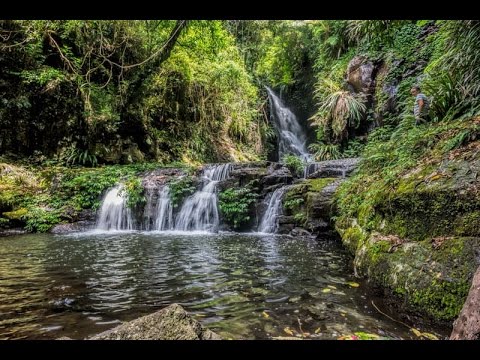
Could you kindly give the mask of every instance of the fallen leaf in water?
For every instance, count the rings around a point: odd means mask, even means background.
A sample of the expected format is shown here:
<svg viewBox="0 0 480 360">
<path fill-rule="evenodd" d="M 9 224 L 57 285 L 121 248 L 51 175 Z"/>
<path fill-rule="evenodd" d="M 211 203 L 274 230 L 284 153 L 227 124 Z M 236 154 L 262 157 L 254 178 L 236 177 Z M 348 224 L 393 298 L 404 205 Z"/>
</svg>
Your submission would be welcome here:
<svg viewBox="0 0 480 360">
<path fill-rule="evenodd" d="M 282 330 L 284 330 L 284 332 L 292 336 L 294 335 L 294 332 L 288 327 L 286 327 Z"/>
<path fill-rule="evenodd" d="M 409 329 L 418 337 L 421 337 L 422 335 L 422 333 L 418 330 L 414 328 Z"/>
<path fill-rule="evenodd" d="M 428 338 L 430 340 L 439 340 L 439 339 L 436 335 L 429 333 L 424 332 L 423 331 L 422 336 Z"/>
<path fill-rule="evenodd" d="M 314 333 L 315 331 L 315 335 L 316 334 L 320 333 L 321 329 L 320 328 L 316 328 L 318 329 L 315 329 Z"/>
<path fill-rule="evenodd" d="M 300 338 L 294 337 L 279 336 L 277 337 L 272 337 L 273 340 L 301 340 Z"/>
<path fill-rule="evenodd" d="M 322 293 L 327 293 L 331 292 L 331 289 L 329 288 L 324 288 L 322 291 Z"/>
<path fill-rule="evenodd" d="M 264 318 L 268 319 L 270 316 L 266 311 L 263 311 L 262 314 Z"/>
<path fill-rule="evenodd" d="M 328 285 L 327 287 L 331 289 L 338 289 L 336 287 L 332 285 Z"/>
<path fill-rule="evenodd" d="M 360 286 L 358 283 L 354 282 L 348 282 L 346 283 L 352 287 L 356 287 L 355 288 Z"/>
<path fill-rule="evenodd" d="M 355 334 L 358 338 L 356 339 L 365 340 L 377 340 L 381 337 L 379 335 L 370 333 L 362 332 L 355 332 Z"/>
<path fill-rule="evenodd" d="M 346 317 L 346 314 L 345 313 L 341 313 L 339 314 L 343 317 Z"/>
</svg>

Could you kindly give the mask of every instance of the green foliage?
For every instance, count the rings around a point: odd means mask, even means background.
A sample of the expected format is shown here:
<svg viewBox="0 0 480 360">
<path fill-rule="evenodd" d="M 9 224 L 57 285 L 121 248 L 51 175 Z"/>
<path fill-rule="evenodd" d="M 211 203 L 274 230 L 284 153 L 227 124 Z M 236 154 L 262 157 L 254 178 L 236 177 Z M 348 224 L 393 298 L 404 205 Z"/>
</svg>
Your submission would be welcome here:
<svg viewBox="0 0 480 360">
<path fill-rule="evenodd" d="M 316 114 L 311 119 L 315 125 L 323 127 L 325 132 L 327 132 L 331 129 L 336 138 L 340 139 L 344 136 L 347 125 L 354 128 L 358 127 L 360 121 L 364 115 L 366 108 L 363 98 L 361 96 L 353 94 L 348 91 L 339 90 L 338 86 L 331 82 L 330 81 L 331 90 L 337 90 L 324 98 L 320 98 L 318 104 L 319 108 Z"/>
<path fill-rule="evenodd" d="M 313 152 L 314 156 L 317 161 L 332 160 L 342 158 L 342 154 L 340 150 L 340 145 L 336 144 L 314 143 L 309 145 L 309 150 Z"/>
<path fill-rule="evenodd" d="M 288 210 L 292 210 L 298 207 L 305 202 L 304 198 L 292 198 L 283 202 L 283 205 L 284 209 Z"/>
<path fill-rule="evenodd" d="M 290 171 L 294 177 L 301 177 L 303 174 L 305 164 L 304 163 L 300 157 L 290 154 L 289 154 L 285 156 L 282 160 L 285 165 Z"/>
<path fill-rule="evenodd" d="M 438 120 L 452 120 L 461 116 L 474 116 L 480 112 L 480 75 L 478 70 L 480 66 L 480 59 L 478 55 L 478 45 L 480 41 L 480 21 L 474 20 L 464 20 L 460 21 L 440 21 L 436 23 L 439 27 L 437 57 L 428 66 L 426 70 L 428 77 L 425 84 L 433 98 L 432 105 L 433 117 Z"/>
<path fill-rule="evenodd" d="M 358 43 L 368 42 L 372 48 L 385 47 L 392 43 L 396 34 L 396 30 L 403 22 L 396 20 L 353 20 L 348 22 L 347 29 L 347 35 L 351 41 Z"/>
<path fill-rule="evenodd" d="M 127 207 L 132 209 L 146 202 L 146 199 L 144 194 L 144 190 L 141 179 L 137 177 L 132 177 L 125 182 L 123 190 L 125 191 L 127 199 Z"/>
<path fill-rule="evenodd" d="M 93 154 L 92 154 L 87 150 L 81 150 L 77 148 L 72 147 L 67 150 L 64 156 L 66 166 L 67 165 L 76 165 L 76 164 L 85 166 L 89 166 L 94 167 L 98 165 L 97 157 Z"/>
<path fill-rule="evenodd" d="M 48 157 L 56 156 L 63 149 L 69 149 L 60 160 L 69 165 L 95 166 L 99 163 L 126 163 L 145 160 L 181 161 L 256 160 L 262 154 L 263 146 L 260 135 L 259 96 L 233 37 L 227 30 L 224 22 L 194 20 L 179 28 L 178 37 L 173 38 L 172 32 L 183 21 L 161 20 L 135 21 L 100 20 L 80 21 L 1 21 L 0 28 L 1 34 L 7 34 L 1 45 L 0 68 L 5 69 L 5 75 L 0 83 L 0 130 L 1 135 L 0 152 L 11 151 L 26 156 L 38 149 Z"/>
<path fill-rule="evenodd" d="M 41 232 L 41 233 L 49 231 L 52 227 L 60 222 L 60 216 L 58 211 L 44 209 L 42 208 L 33 208 L 24 216 L 24 220 L 26 220 L 26 224 L 25 229 L 31 232 Z"/>
<path fill-rule="evenodd" d="M 472 128 L 466 129 L 461 131 L 456 135 L 447 140 L 441 149 L 445 152 L 458 148 L 480 138 L 480 126 L 476 123 Z"/>
<path fill-rule="evenodd" d="M 365 144 L 358 140 L 352 140 L 348 142 L 347 147 L 343 150 L 342 154 L 342 157 L 346 158 L 357 157 L 361 156 L 362 153 L 365 146 Z"/>
<path fill-rule="evenodd" d="M 9 219 L 8 219 L 1 217 L 0 218 L 0 228 L 5 228 L 7 227 L 9 223 Z"/>
<path fill-rule="evenodd" d="M 178 207 L 183 201 L 187 197 L 193 194 L 196 189 L 194 181 L 191 176 L 186 176 L 173 181 L 168 184 L 170 191 L 170 196 L 173 206 L 174 207 Z"/>
<path fill-rule="evenodd" d="M 234 229 L 239 229 L 251 219 L 250 215 L 251 211 L 251 205 L 254 204 L 258 194 L 254 190 L 254 185 L 250 183 L 242 188 L 229 188 L 219 193 L 219 207 L 223 217 L 227 223 L 231 224 Z"/>
</svg>

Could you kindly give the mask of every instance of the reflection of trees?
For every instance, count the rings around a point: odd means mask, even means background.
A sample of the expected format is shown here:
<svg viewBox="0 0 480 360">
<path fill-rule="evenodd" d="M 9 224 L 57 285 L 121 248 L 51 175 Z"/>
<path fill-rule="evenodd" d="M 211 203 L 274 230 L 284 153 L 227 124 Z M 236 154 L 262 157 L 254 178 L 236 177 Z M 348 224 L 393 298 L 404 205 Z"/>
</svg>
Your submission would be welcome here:
<svg viewBox="0 0 480 360">
<path fill-rule="evenodd" d="M 43 315 L 44 307 L 49 295 L 47 290 L 50 280 L 45 273 L 45 263 L 46 235 L 23 235 L 2 239 L 0 243 L 0 315 L 0 339 L 5 339 L 11 337 L 19 337 L 32 334 L 39 326 L 38 319 Z"/>
</svg>

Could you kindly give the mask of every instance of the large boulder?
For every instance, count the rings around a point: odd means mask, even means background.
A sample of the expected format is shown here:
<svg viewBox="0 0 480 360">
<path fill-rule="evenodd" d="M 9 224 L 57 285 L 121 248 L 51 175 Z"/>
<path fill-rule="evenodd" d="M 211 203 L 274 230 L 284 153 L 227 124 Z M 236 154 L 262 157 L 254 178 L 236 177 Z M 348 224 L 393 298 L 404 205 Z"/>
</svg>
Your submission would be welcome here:
<svg viewBox="0 0 480 360">
<path fill-rule="evenodd" d="M 375 65 L 364 56 L 355 56 L 348 65 L 347 70 L 347 81 L 349 85 L 353 88 L 354 92 L 359 93 L 371 94 L 374 90 L 375 69 Z"/>
<path fill-rule="evenodd" d="M 480 266 L 475 273 L 469 293 L 459 316 L 455 321 L 453 326 L 453 330 L 450 337 L 451 340 L 480 340 Z"/>
<path fill-rule="evenodd" d="M 174 304 L 154 313 L 120 325 L 110 330 L 101 333 L 88 339 L 90 340 L 221 340 L 220 336 L 206 328 L 193 318 L 178 304 Z"/>
</svg>

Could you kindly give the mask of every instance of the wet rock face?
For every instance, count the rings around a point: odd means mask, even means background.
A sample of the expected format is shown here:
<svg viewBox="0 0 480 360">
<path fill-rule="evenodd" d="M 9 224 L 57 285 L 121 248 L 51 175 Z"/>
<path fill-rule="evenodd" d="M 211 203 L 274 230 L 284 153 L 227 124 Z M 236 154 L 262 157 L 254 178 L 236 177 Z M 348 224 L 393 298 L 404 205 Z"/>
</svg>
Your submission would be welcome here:
<svg viewBox="0 0 480 360">
<path fill-rule="evenodd" d="M 453 330 L 450 337 L 451 340 L 480 340 L 480 266 L 475 273 L 469 293 L 459 316 L 455 321 L 453 325 Z"/>
<path fill-rule="evenodd" d="M 350 62 L 347 68 L 347 81 L 353 88 L 354 92 L 359 93 L 366 93 L 364 94 L 372 93 L 374 89 L 375 67 L 371 61 L 368 61 L 366 57 L 360 56 L 355 56 Z"/>
<path fill-rule="evenodd" d="M 306 178 L 310 179 L 319 178 L 333 178 L 331 177 L 343 178 L 349 176 L 357 166 L 361 158 L 349 158 L 345 159 L 333 160 L 317 162 L 309 164 L 306 170 Z"/>
<path fill-rule="evenodd" d="M 221 340 L 220 336 L 203 326 L 189 315 L 179 304 L 173 304 L 165 308 L 152 314 L 140 318 L 123 324 L 112 329 L 101 333 L 88 339 L 90 340 Z"/>
</svg>

